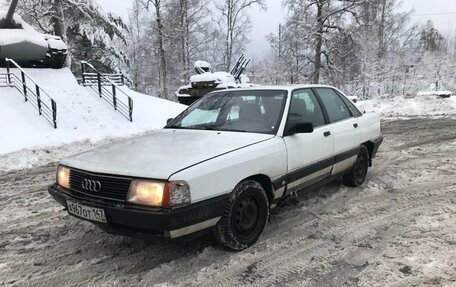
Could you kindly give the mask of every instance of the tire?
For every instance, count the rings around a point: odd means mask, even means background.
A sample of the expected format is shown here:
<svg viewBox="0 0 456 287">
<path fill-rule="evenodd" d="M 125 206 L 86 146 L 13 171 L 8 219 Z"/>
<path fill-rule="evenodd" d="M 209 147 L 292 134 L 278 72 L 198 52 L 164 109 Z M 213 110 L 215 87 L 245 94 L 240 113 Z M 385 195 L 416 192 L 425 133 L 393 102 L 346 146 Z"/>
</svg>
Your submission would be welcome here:
<svg viewBox="0 0 456 287">
<path fill-rule="evenodd" d="M 369 157 L 367 148 L 364 146 L 362 146 L 357 156 L 357 158 L 350 172 L 343 177 L 344 183 L 347 186 L 353 187 L 357 187 L 363 184 L 367 175 L 367 173 L 369 162 Z"/>
<path fill-rule="evenodd" d="M 247 180 L 238 184 L 230 195 L 228 201 L 224 214 L 214 229 L 214 235 L 220 245 L 232 250 L 239 251 L 247 248 L 254 244 L 259 238 L 263 231 L 269 216 L 269 202 L 265 191 L 261 185 L 257 182 L 252 180 Z"/>
</svg>

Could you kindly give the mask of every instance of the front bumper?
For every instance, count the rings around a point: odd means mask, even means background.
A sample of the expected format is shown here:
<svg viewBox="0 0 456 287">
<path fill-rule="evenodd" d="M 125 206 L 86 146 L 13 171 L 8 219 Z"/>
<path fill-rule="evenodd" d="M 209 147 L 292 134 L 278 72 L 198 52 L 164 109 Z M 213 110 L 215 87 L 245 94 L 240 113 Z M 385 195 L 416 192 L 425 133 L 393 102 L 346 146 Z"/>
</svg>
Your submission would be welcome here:
<svg viewBox="0 0 456 287">
<path fill-rule="evenodd" d="M 171 238 L 175 238 L 188 235 L 203 230 L 207 229 L 215 225 L 223 214 L 225 209 L 227 196 L 221 196 L 179 208 L 173 209 L 169 209 L 139 206 L 130 204 L 98 199 L 74 193 L 70 190 L 64 189 L 54 184 L 48 187 L 48 191 L 56 201 L 60 203 L 63 207 L 67 208 L 67 200 L 70 199 L 86 206 L 103 209 L 106 215 L 107 223 L 91 222 L 103 229 L 111 233 L 127 235 L 147 234 L 156 234 Z"/>
</svg>

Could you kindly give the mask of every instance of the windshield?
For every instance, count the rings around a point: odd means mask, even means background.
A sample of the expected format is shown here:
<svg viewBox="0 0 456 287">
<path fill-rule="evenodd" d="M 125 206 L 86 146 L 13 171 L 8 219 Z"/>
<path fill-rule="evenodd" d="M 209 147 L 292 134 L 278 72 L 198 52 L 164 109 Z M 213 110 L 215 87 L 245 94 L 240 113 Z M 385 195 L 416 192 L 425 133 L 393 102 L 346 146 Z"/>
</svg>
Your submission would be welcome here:
<svg viewBox="0 0 456 287">
<path fill-rule="evenodd" d="M 287 92 L 278 90 L 245 90 L 243 91 L 231 91 L 223 93 L 216 93 L 207 95 L 177 117 L 166 126 L 166 128 L 191 129 L 209 130 L 230 131 L 275 134 L 279 126 Z"/>
</svg>

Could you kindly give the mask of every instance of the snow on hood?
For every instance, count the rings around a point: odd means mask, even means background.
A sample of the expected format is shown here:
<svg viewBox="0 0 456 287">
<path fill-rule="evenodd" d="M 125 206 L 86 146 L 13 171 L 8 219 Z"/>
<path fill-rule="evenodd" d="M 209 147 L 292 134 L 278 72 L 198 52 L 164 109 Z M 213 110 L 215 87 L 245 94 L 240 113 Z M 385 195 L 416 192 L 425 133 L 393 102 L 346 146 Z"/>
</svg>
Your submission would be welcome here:
<svg viewBox="0 0 456 287">
<path fill-rule="evenodd" d="M 191 130 L 184 130 L 165 129 L 131 139 L 127 139 L 110 144 L 104 145 L 94 149 L 62 160 L 61 164 L 71 167 L 93 172 L 118 175 L 166 180 L 173 174 L 181 170 L 231 151 L 272 138 L 273 135 L 246 133 Z"/>
</svg>

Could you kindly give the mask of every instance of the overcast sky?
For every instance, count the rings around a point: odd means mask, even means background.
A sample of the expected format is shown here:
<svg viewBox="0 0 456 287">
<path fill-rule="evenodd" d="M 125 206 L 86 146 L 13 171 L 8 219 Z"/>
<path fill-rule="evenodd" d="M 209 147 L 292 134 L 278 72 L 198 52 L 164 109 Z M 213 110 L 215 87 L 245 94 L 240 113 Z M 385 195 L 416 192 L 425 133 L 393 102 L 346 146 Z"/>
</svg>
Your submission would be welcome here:
<svg viewBox="0 0 456 287">
<path fill-rule="evenodd" d="M 414 9 L 414 14 L 411 21 L 422 23 L 430 19 L 434 22 L 435 26 L 446 36 L 450 33 L 454 33 L 456 26 L 456 0 L 403 0 L 401 10 L 406 11 Z M 281 6 L 281 1 L 277 0 L 265 0 L 268 7 L 267 11 L 262 11 L 259 9 L 250 9 L 251 17 L 253 28 L 251 37 L 251 41 L 248 47 L 248 51 L 249 57 L 256 58 L 260 57 L 269 47 L 265 39 L 266 35 L 272 32 L 277 32 L 278 26 L 282 21 L 285 13 Z M 127 19 L 128 11 L 131 7 L 131 1 L 125 0 L 120 1 L 104 0 L 98 0 L 102 7 L 106 10 L 123 17 Z"/>
</svg>

